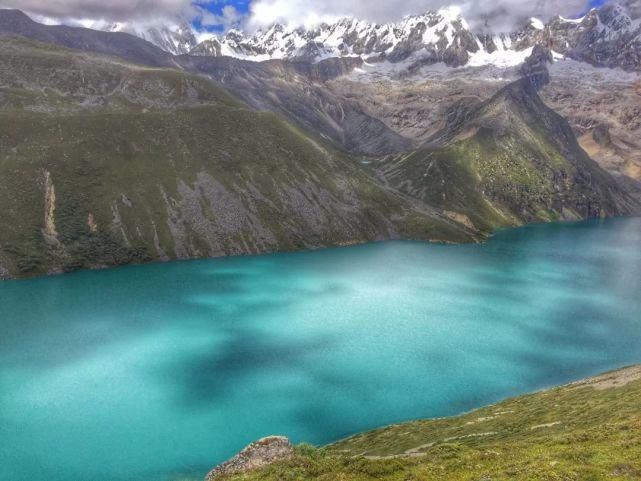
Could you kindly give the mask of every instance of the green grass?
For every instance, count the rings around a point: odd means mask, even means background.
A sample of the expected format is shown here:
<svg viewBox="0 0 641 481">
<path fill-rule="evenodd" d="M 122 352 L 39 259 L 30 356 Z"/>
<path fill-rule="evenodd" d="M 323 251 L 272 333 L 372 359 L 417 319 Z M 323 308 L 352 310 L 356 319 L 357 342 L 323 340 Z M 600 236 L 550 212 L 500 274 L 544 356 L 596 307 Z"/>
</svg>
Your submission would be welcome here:
<svg viewBox="0 0 641 481">
<path fill-rule="evenodd" d="M 331 480 L 360 481 L 379 480 L 400 481 L 440 479 L 447 480 L 535 480 L 584 481 L 614 479 L 623 480 L 641 480 L 641 369 L 635 380 L 619 387 L 596 388 L 588 384 L 570 385 L 508 400 L 461 416 L 400 424 L 357 435 L 326 447 L 299 446 L 293 458 L 243 475 L 229 476 L 229 480 L 263 481 L 272 480 Z"/>
</svg>

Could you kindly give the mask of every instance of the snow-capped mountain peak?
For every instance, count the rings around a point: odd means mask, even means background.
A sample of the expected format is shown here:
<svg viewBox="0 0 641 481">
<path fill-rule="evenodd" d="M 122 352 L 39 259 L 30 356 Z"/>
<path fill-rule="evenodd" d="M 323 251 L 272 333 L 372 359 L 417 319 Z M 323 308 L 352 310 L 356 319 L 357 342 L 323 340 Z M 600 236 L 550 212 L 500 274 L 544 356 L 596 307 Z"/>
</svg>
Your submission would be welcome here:
<svg viewBox="0 0 641 481">
<path fill-rule="evenodd" d="M 379 56 L 399 60 L 405 58 L 418 48 L 431 48 L 435 53 L 451 57 L 452 63 L 466 63 L 466 58 L 455 59 L 456 55 L 463 54 L 468 50 L 476 51 L 478 46 L 467 22 L 462 18 L 460 8 L 450 7 L 434 12 L 408 16 L 396 23 L 376 24 L 353 18 L 343 18 L 331 24 L 324 23 L 309 29 L 289 27 L 277 24 L 249 36 L 238 30 L 230 30 L 224 35 L 199 44 L 191 53 L 197 55 L 227 55 L 258 60 L 281 58 L 303 57 L 316 60 L 334 56 L 361 56 L 366 57 Z"/>
<path fill-rule="evenodd" d="M 546 22 L 538 18 L 526 19 L 519 30 L 502 33 L 473 30 L 457 6 L 405 17 L 396 22 L 378 24 L 355 18 L 342 18 L 332 23 L 324 23 L 311 27 L 301 27 L 275 24 L 250 34 L 238 29 L 231 29 L 221 35 L 196 33 L 188 23 L 163 24 L 155 23 L 96 23 L 84 26 L 100 30 L 126 32 L 142 38 L 175 55 L 188 53 L 199 56 L 228 56 L 255 61 L 296 58 L 317 61 L 332 57 L 360 57 L 368 63 L 386 61 L 396 63 L 410 59 L 423 65 L 427 65 L 441 62 L 450 67 L 494 65 L 500 67 L 509 67 L 521 64 L 537 43 L 551 49 L 556 58 L 564 56 L 598 66 L 620 67 L 626 70 L 641 70 L 641 59 L 638 54 L 641 47 L 641 13 L 628 9 L 628 5 L 610 3 L 600 9 L 593 9 L 580 19 L 570 19 L 557 16 Z"/>
<path fill-rule="evenodd" d="M 580 19 L 569 19 L 558 16 L 546 22 L 538 18 L 526 19 L 520 29 L 513 32 L 499 33 L 473 31 L 458 7 L 451 7 L 406 17 L 394 23 L 377 24 L 353 18 L 344 18 L 330 24 L 324 23 L 312 28 L 296 28 L 276 24 L 250 35 L 236 29 L 201 43 L 189 53 L 196 55 L 231 56 L 257 61 L 284 58 L 303 58 L 314 61 L 330 57 L 358 56 L 367 62 L 388 61 L 394 63 L 411 58 L 425 65 L 440 62 L 452 67 L 492 65 L 503 67 L 514 66 L 523 62 L 537 43 L 552 50 L 555 58 L 564 56 L 599 66 L 618 67 L 628 70 L 641 70 L 641 59 L 637 53 L 641 48 L 641 20 L 624 5 L 609 4 L 599 9 L 593 9 Z"/>
</svg>

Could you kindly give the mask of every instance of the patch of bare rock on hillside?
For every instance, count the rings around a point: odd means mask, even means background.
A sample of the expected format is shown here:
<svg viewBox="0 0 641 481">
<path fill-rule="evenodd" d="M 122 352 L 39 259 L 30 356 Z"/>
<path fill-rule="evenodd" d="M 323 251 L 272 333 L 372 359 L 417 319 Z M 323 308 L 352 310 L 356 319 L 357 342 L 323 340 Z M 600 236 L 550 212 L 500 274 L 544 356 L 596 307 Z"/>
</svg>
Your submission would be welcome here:
<svg viewBox="0 0 641 481">
<path fill-rule="evenodd" d="M 293 448 L 292 444 L 288 438 L 280 436 L 270 436 L 261 439 L 249 445 L 232 458 L 211 470 L 206 476 L 205 481 L 213 481 L 223 476 L 242 473 L 291 457 L 293 453 Z"/>
</svg>

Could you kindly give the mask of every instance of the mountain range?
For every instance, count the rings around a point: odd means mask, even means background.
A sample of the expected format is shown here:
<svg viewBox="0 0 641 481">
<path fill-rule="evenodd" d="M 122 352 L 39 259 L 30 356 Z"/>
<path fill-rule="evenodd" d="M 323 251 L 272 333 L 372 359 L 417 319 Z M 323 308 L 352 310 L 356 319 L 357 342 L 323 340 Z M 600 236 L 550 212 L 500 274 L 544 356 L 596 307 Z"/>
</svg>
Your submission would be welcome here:
<svg viewBox="0 0 641 481">
<path fill-rule="evenodd" d="M 638 70 L 640 66 L 638 51 L 641 41 L 641 21 L 636 10 L 617 4 L 609 4 L 599 9 L 593 9 L 580 19 L 567 19 L 557 15 L 545 23 L 535 17 L 523 22 L 521 27 L 511 32 L 492 32 L 472 29 L 457 6 L 406 17 L 395 23 L 377 24 L 353 18 L 345 18 L 331 24 L 323 23 L 313 28 L 293 27 L 276 24 L 252 34 L 233 29 L 199 43 L 187 25 L 165 26 L 107 25 L 101 29 L 112 31 L 123 31 L 137 35 L 174 54 L 226 56 L 258 61 L 270 59 L 299 58 L 317 61 L 324 58 L 358 56 L 369 62 L 385 60 L 396 62 L 405 60 L 411 56 L 420 57 L 423 62 L 443 62 L 449 66 L 477 66 L 491 64 L 501 66 L 521 64 L 535 44 L 544 44 L 560 55 L 600 66 L 619 67 L 628 70 Z"/>
<path fill-rule="evenodd" d="M 454 8 L 407 18 L 392 27 L 345 20 L 310 31 L 275 26 L 250 38 L 234 31 L 196 46 L 188 28 L 147 29 L 134 25 L 95 25 L 96 29 L 38 24 L 18 10 L 0 10 L 0 253 L 0 277 L 18 277 L 157 260 L 260 253 L 401 238 L 449 242 L 481 242 L 497 228 L 534 222 L 641 214 L 641 85 L 636 71 L 639 63 L 638 21 L 618 5 L 591 11 L 581 20 L 552 19 L 547 26 L 530 19 L 522 32 L 494 35 L 473 33 Z"/>
</svg>

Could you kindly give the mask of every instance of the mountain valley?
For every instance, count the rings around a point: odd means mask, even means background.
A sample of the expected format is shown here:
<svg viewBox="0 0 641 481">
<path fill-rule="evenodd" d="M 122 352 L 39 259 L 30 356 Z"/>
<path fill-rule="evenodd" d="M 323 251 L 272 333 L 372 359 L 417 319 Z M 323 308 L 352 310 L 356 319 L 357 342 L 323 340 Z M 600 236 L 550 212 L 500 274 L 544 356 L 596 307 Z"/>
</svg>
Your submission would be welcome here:
<svg viewBox="0 0 641 481">
<path fill-rule="evenodd" d="M 206 481 L 341 480 L 346 481 L 641 480 L 641 367 L 641 276 L 641 1 L 591 3 L 575 18 L 524 15 L 500 32 L 489 16 L 464 18 L 471 5 L 445 7 L 381 23 L 353 17 L 251 28 L 252 0 L 244 21 L 192 18 L 195 10 L 213 17 L 224 2 L 192 2 L 175 17 L 161 17 L 173 3 L 147 2 L 122 2 L 130 18 L 107 9 L 108 17 L 60 16 L 0 7 L 0 290 L 4 311 L 0 325 L 0 479 L 10 481 L 201 481 Z M 207 22 L 224 21 L 225 31 L 207 31 Z M 69 13 L 76 3 L 65 0 L 60 4 Z"/>
<path fill-rule="evenodd" d="M 382 57 L 370 40 L 371 51 L 331 52 L 321 60 L 293 54 L 261 62 L 209 55 L 175 55 L 127 33 L 38 24 L 19 11 L 1 10 L 0 19 L 1 50 L 0 103 L 3 182 L 0 191 L 5 206 L 3 223 L 9 226 L 0 237 L 0 268 L 6 278 L 155 260 L 257 253 L 401 238 L 454 242 L 482 241 L 496 228 L 535 222 L 641 213 L 641 161 L 638 155 L 641 99 L 637 74 L 561 56 L 542 35 L 557 31 L 531 22 L 529 36 L 492 37 L 523 49 L 504 65 L 426 56 L 423 47 L 399 54 L 404 39 Z M 458 50 L 467 32 L 467 23 L 450 10 L 429 15 L 429 27 Z M 605 7 L 586 16 L 615 14 L 629 32 L 633 25 L 624 11 Z M 421 17 L 412 17 L 394 35 L 423 30 Z M 378 36 L 383 27 L 369 28 L 358 27 Z M 471 45 L 464 50 L 479 59 Z"/>
</svg>

